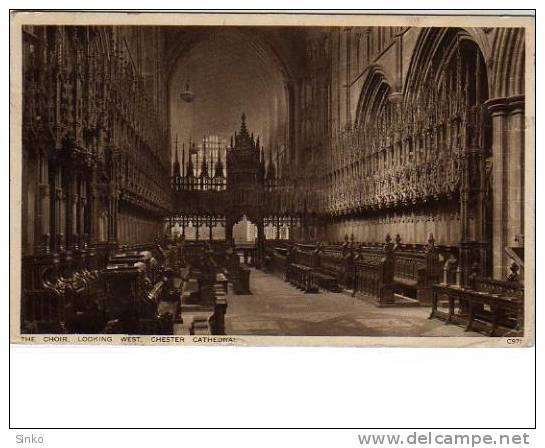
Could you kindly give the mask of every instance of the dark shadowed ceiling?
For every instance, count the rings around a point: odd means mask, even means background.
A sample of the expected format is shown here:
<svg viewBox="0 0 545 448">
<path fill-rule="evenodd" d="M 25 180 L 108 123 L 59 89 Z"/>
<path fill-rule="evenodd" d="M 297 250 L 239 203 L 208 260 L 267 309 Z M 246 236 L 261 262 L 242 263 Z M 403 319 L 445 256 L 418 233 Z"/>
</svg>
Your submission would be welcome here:
<svg viewBox="0 0 545 448">
<path fill-rule="evenodd" d="M 198 141 L 202 140 L 203 136 L 216 135 L 227 140 L 240 125 L 240 115 L 246 113 L 249 131 L 259 136 L 267 151 L 285 144 L 287 137 L 288 103 L 288 86 L 303 67 L 305 54 L 301 50 L 304 36 L 301 30 L 290 28 L 269 28 L 209 27 L 205 28 L 178 28 L 169 30 L 167 35 L 171 64 L 169 74 L 169 90 L 171 137 L 173 142 L 178 135 L 178 142 L 187 142 L 190 136 Z M 191 103 L 184 103 L 179 96 L 188 81 L 196 99 Z"/>
</svg>

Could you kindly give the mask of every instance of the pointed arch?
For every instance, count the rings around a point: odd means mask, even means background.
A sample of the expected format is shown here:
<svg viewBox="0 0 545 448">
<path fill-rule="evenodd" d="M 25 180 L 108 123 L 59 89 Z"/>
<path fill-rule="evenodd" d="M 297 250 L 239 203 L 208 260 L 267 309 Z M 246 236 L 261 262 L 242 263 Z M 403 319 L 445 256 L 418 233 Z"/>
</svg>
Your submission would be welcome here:
<svg viewBox="0 0 545 448">
<path fill-rule="evenodd" d="M 471 81 L 473 86 L 478 84 L 480 98 L 474 101 L 483 102 L 490 97 L 489 84 L 489 70 L 490 50 L 487 41 L 482 32 L 475 29 L 455 28 L 441 28 L 434 27 L 422 29 L 420 33 L 412 55 L 407 77 L 403 90 L 403 105 L 417 104 L 421 100 L 420 96 L 432 86 L 440 89 L 441 84 L 447 81 L 448 72 L 452 70 L 456 58 L 460 58 L 465 70 L 470 67 L 470 76 L 479 76 L 478 80 Z M 462 79 L 457 79 L 453 82 L 461 83 Z"/>
<path fill-rule="evenodd" d="M 491 98 L 506 98 L 519 95 L 524 95 L 525 89 L 525 37 L 524 28 L 499 28 L 494 31 L 492 47 L 492 55 L 490 63 L 491 83 Z"/>
<path fill-rule="evenodd" d="M 363 85 L 358 102 L 356 114 L 356 128 L 358 129 L 364 126 L 377 117 L 382 109 L 385 105 L 392 90 L 391 84 L 388 79 L 386 70 L 381 66 L 376 64 L 371 66 Z"/>
<path fill-rule="evenodd" d="M 275 65 L 282 75 L 286 84 L 291 85 L 295 80 L 295 76 L 292 69 L 288 65 L 286 61 L 272 43 L 258 32 L 252 31 L 237 27 L 229 27 L 229 38 L 238 40 L 254 50 L 257 56 L 263 61 L 272 60 Z M 169 52 L 168 59 L 171 63 L 167 67 L 167 82 L 170 83 L 173 75 L 180 60 L 196 45 L 200 42 L 210 39 L 211 34 L 215 32 L 214 27 L 204 27 L 206 28 L 196 30 L 183 37 L 173 49 Z"/>
</svg>

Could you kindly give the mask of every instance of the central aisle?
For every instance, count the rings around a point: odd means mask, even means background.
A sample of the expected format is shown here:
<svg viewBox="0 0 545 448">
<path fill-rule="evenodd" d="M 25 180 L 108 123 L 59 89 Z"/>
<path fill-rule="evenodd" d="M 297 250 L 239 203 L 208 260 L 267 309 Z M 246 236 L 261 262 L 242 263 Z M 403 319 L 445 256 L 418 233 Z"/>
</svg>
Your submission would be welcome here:
<svg viewBox="0 0 545 448">
<path fill-rule="evenodd" d="M 342 293 L 321 292 L 317 294 L 306 294 L 275 276 L 253 269 L 250 276 L 251 295 L 239 295 L 229 294 L 226 318 L 226 333 L 233 335 L 272 335 L 295 336 L 481 336 L 477 333 L 465 332 L 462 328 L 452 325 L 445 325 L 442 321 L 428 319 L 430 307 L 378 308 L 371 304 Z"/>
</svg>

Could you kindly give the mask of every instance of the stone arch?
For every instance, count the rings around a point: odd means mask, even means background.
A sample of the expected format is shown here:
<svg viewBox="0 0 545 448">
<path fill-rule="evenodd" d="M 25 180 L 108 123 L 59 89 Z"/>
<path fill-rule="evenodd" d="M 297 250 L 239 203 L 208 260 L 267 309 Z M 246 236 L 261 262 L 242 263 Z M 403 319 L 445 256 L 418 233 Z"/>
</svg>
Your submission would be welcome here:
<svg viewBox="0 0 545 448">
<path fill-rule="evenodd" d="M 490 61 L 491 85 L 491 98 L 506 98 L 524 94 L 525 90 L 525 34 L 523 28 L 501 28 L 494 30 L 494 33 L 492 41 L 492 55 Z"/>
<path fill-rule="evenodd" d="M 389 79 L 386 70 L 381 66 L 376 64 L 371 66 L 362 87 L 358 103 L 356 114 L 356 129 L 360 128 L 369 122 L 371 118 L 375 118 L 386 102 L 392 90 L 392 84 Z"/>
<path fill-rule="evenodd" d="M 299 91 L 298 79 L 293 76 L 293 69 L 297 68 L 291 61 L 290 56 L 275 37 L 258 30 L 235 27 L 202 27 L 173 37 L 175 44 L 167 56 L 165 75 L 167 82 L 167 95 L 170 104 L 168 119 L 170 123 L 170 141 L 175 141 L 178 132 L 174 130 L 177 122 L 186 122 L 188 129 L 203 127 L 192 123 L 204 123 L 202 102 L 196 101 L 192 106 L 192 117 L 181 117 L 181 109 L 174 106 L 173 98 L 176 98 L 178 88 L 188 82 L 194 91 L 201 84 L 201 92 L 204 76 L 195 76 L 211 60 L 217 59 L 210 58 L 194 70 L 188 70 L 191 60 L 195 61 L 195 51 L 205 49 L 201 54 L 214 50 L 220 42 L 226 49 L 217 58 L 222 60 L 227 72 L 234 72 L 244 71 L 251 74 L 251 83 L 237 88 L 244 100 L 232 99 L 228 105 L 235 105 L 245 102 L 246 107 L 238 109 L 237 114 L 245 112 L 252 121 L 256 117 L 265 116 L 269 119 L 261 119 L 252 127 L 268 151 L 272 151 L 278 154 L 280 147 L 288 147 L 287 155 L 290 159 L 296 155 L 295 135 L 297 123 L 294 116 L 298 106 L 297 98 Z M 203 134 L 209 130 L 200 129 L 180 132 L 187 138 Z M 226 124 L 237 115 L 228 106 L 230 120 L 225 117 L 222 122 Z M 227 140 L 225 126 L 216 122 L 216 126 Z M 219 78 L 218 83 L 225 93 L 224 81 Z M 262 116 L 247 109 L 262 110 Z M 273 107 L 274 100 L 278 100 L 278 108 Z M 229 63 L 236 65 L 229 71 Z M 229 78 L 230 73 L 226 74 L 220 77 Z M 260 89 L 259 95 L 255 92 Z"/>
<path fill-rule="evenodd" d="M 484 103 L 490 96 L 489 81 L 490 77 L 489 72 L 490 51 L 487 39 L 482 32 L 475 29 L 455 28 L 442 28 L 432 27 L 421 30 L 411 58 L 407 76 L 403 89 L 403 103 L 406 105 L 417 102 L 421 93 L 429 87 L 429 82 L 433 85 L 438 85 L 455 57 L 467 58 L 468 54 L 479 59 L 473 62 L 466 61 L 472 65 L 473 70 L 479 70 L 481 78 L 480 87 L 480 101 Z M 459 52 L 465 53 L 460 57 Z"/>
<path fill-rule="evenodd" d="M 268 39 L 257 32 L 234 27 L 230 27 L 229 31 L 234 36 L 239 38 L 254 50 L 259 58 L 262 59 L 268 55 L 272 58 L 276 67 L 282 75 L 287 85 L 292 85 L 295 79 L 294 73 L 280 53 Z M 170 84 L 170 80 L 175 71 L 180 59 L 196 44 L 210 37 L 213 27 L 209 27 L 193 31 L 192 35 L 187 36 L 178 43 L 169 55 L 169 60 L 172 61 L 167 68 L 167 76 L 168 84 Z"/>
<path fill-rule="evenodd" d="M 456 115 L 463 118 L 480 117 L 475 121 L 465 123 L 465 136 L 470 135 L 478 136 L 478 140 L 469 138 L 460 145 L 460 150 L 482 148 L 483 166 L 478 174 L 483 180 L 481 192 L 482 216 L 476 235 L 488 243 L 487 253 L 481 256 L 481 264 L 486 273 L 500 279 L 504 278 L 508 262 L 504 252 L 505 247 L 516 245 L 523 231 L 524 201 L 523 174 L 524 134 L 524 31 L 518 28 L 476 29 L 454 28 L 425 28 L 420 33 L 413 52 L 403 93 L 403 107 L 406 115 L 418 114 L 425 105 L 446 100 L 446 108 L 458 108 Z M 454 89 L 447 83 L 450 90 L 444 88 L 445 73 L 454 78 Z M 461 74 L 456 74 L 458 59 L 462 67 Z M 464 106 L 459 108 L 460 96 Z M 473 89 L 467 93 L 467 86 Z M 508 164 L 510 169 L 504 170 Z"/>
</svg>

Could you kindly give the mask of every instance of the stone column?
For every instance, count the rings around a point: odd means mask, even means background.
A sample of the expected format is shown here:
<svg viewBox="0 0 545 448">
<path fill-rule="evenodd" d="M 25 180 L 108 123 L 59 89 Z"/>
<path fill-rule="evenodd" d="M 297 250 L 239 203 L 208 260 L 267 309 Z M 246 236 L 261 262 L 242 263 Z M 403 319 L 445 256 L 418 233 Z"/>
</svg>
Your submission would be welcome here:
<svg viewBox="0 0 545 448">
<path fill-rule="evenodd" d="M 505 279 L 508 271 L 509 262 L 505 252 L 505 247 L 519 245 L 515 239 L 517 235 L 523 234 L 524 230 L 524 95 L 514 97 L 493 99 L 486 102 L 492 118 L 493 137 L 492 142 L 492 184 L 493 206 L 493 240 L 492 244 L 493 276 L 497 279 Z"/>
<path fill-rule="evenodd" d="M 117 218 L 118 202 L 117 193 L 115 190 L 115 186 L 110 185 L 110 190 L 108 200 L 108 243 L 114 246 L 117 242 Z"/>
<path fill-rule="evenodd" d="M 40 153 L 38 163 L 38 173 L 39 177 L 37 201 L 37 214 L 36 218 L 37 226 L 37 231 L 35 237 L 35 241 L 37 252 L 48 253 L 50 248 L 49 246 L 51 237 L 50 226 L 50 211 L 51 205 L 49 179 L 49 166 L 47 154 Z"/>
<path fill-rule="evenodd" d="M 79 214 L 78 205 L 79 201 L 78 188 L 78 176 L 72 173 L 71 174 L 67 183 L 68 188 L 67 193 L 67 201 L 66 210 L 67 216 L 66 220 L 67 224 L 66 232 L 67 244 L 71 249 L 78 250 L 78 224 Z"/>
<path fill-rule="evenodd" d="M 87 183 L 84 178 L 80 178 L 79 183 L 79 205 L 78 209 L 79 213 L 77 227 L 77 233 L 79 237 L 81 242 L 80 247 L 85 245 L 87 242 L 88 233 L 87 230 L 86 218 L 87 214 Z"/>
<path fill-rule="evenodd" d="M 96 183 L 96 176 L 94 172 L 90 180 L 88 194 L 88 211 L 87 232 L 89 235 L 89 241 L 91 245 L 96 245 L 100 238 L 99 231 L 99 221 L 100 217 L 99 208 L 99 194 L 98 189 Z"/>
<path fill-rule="evenodd" d="M 525 176 L 524 161 L 525 157 L 524 150 L 525 126 L 524 105 L 518 104 L 509 112 L 508 137 L 508 150 L 507 161 L 508 165 L 507 176 L 507 181 L 508 185 L 507 192 L 508 197 L 507 212 L 508 217 L 507 232 L 507 245 L 512 247 L 518 245 L 517 243 L 521 238 L 524 233 L 524 210 L 525 206 L 524 193 L 524 182 Z"/>
<path fill-rule="evenodd" d="M 62 216 L 61 203 L 62 205 L 63 192 L 61 182 L 61 168 L 58 166 L 53 169 L 53 185 L 54 190 L 53 195 L 53 207 L 51 211 L 53 214 L 53 226 L 51 229 L 52 234 L 51 237 L 52 242 L 51 247 L 54 252 L 59 252 L 63 250 L 63 235 Z"/>
</svg>

